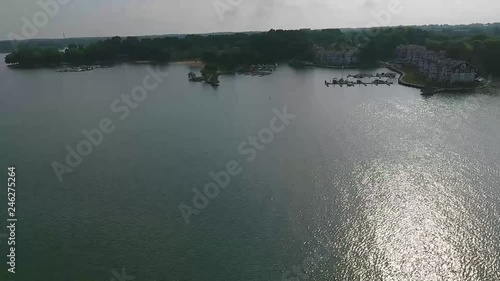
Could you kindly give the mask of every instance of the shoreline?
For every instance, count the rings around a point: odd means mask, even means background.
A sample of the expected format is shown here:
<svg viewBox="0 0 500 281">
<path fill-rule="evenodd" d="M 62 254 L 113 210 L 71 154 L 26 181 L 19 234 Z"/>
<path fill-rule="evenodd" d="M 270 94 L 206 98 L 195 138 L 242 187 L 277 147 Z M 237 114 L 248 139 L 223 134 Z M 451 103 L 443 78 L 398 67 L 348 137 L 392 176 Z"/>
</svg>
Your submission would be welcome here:
<svg viewBox="0 0 500 281">
<path fill-rule="evenodd" d="M 173 64 L 182 65 L 194 66 L 199 67 L 204 67 L 206 65 L 203 61 L 199 60 L 181 60 L 179 61 L 174 61 L 170 62 Z"/>
<path fill-rule="evenodd" d="M 32 69 L 49 68 L 49 69 L 65 67 L 79 67 L 88 66 L 111 65 L 116 65 L 124 63 L 135 64 L 173 64 L 193 66 L 200 67 L 204 67 L 205 65 L 204 61 L 186 60 L 176 61 L 164 62 L 148 60 L 121 60 L 117 61 L 97 62 L 79 64 L 75 64 L 67 62 L 62 62 L 57 64 L 47 65 L 30 65 L 10 64 L 6 64 L 7 67 L 15 68 L 20 69 Z"/>
<path fill-rule="evenodd" d="M 421 84 L 417 84 L 408 82 L 405 81 L 406 73 L 402 70 L 387 62 L 380 62 L 386 67 L 392 71 L 396 72 L 401 75 L 398 79 L 398 84 L 409 87 L 423 90 L 426 89 L 426 86 Z M 456 87 L 452 88 L 452 87 L 437 88 L 433 90 L 433 93 L 455 92 L 460 91 L 468 91 L 486 88 L 486 87 L 491 84 L 488 84 L 484 85 L 480 85 L 473 87 Z M 492 82 L 498 84 L 498 80 L 497 82 Z"/>
<path fill-rule="evenodd" d="M 318 64 L 310 62 L 298 61 L 290 61 L 289 64 L 291 66 L 298 65 L 296 66 L 316 67 L 322 68 L 337 69 L 363 69 L 376 68 L 380 66 L 378 64 L 364 65 L 360 65 L 340 66 L 326 65 Z"/>
<path fill-rule="evenodd" d="M 387 62 L 380 62 L 386 67 L 390 70 L 400 74 L 399 78 L 398 79 L 398 84 L 409 87 L 414 88 L 421 89 L 425 89 L 425 86 L 420 84 L 416 84 L 408 82 L 405 81 L 406 73 L 402 70 L 392 65 Z"/>
<path fill-rule="evenodd" d="M 93 67 L 98 66 L 111 66 L 124 63 L 137 64 L 163 64 L 186 65 L 192 67 L 197 67 L 202 68 L 206 66 L 206 63 L 200 60 L 180 60 L 168 62 L 159 62 L 148 60 L 138 60 L 134 61 L 100 62 L 76 65 L 65 62 L 55 65 L 34 65 L 30 66 L 15 64 L 6 64 L 6 67 L 18 69 L 37 69 L 41 68 L 56 69 L 64 67 L 80 67 L 89 66 Z M 380 67 L 384 67 L 399 74 L 398 80 L 398 84 L 412 88 L 423 90 L 427 88 L 424 84 L 408 82 L 405 80 L 407 73 L 403 70 L 388 62 L 380 61 L 378 65 L 368 65 L 346 66 L 342 67 L 317 64 L 311 62 L 297 61 L 289 61 L 288 65 L 292 67 L 295 66 L 313 67 L 333 69 L 359 69 Z M 434 88 L 433 93 L 468 91 L 483 89 L 489 87 L 500 88 L 500 79 L 496 80 L 492 80 L 477 86 L 469 87 L 444 87 Z M 236 68 L 229 70 L 219 70 L 217 74 L 220 75 L 234 75 L 243 68 Z"/>
</svg>

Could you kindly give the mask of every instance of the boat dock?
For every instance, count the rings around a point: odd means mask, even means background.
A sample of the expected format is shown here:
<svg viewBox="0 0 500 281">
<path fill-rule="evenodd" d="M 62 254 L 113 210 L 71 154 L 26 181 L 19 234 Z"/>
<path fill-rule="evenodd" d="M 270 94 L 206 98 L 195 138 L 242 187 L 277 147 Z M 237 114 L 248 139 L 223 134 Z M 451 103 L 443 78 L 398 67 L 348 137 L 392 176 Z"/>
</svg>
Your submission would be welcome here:
<svg viewBox="0 0 500 281">
<path fill-rule="evenodd" d="M 388 80 L 397 78 L 397 74 L 393 72 L 370 74 L 363 73 L 355 74 L 349 74 L 345 80 L 343 74 L 341 79 L 333 77 L 331 81 L 323 81 L 328 88 L 331 85 L 335 86 L 337 85 L 341 87 L 345 86 L 352 87 L 356 85 L 360 86 L 362 85 L 366 87 L 369 85 L 376 85 L 374 86 L 385 85 L 390 86 L 394 84 L 394 82 Z M 371 81 L 366 81 L 366 78 L 377 78 Z M 348 78 L 356 78 L 357 80 L 355 81 L 352 79 L 351 80 Z"/>
<path fill-rule="evenodd" d="M 386 73 L 382 72 L 383 73 L 369 74 L 350 74 L 346 77 L 348 78 L 352 77 L 353 78 L 375 78 L 373 77 L 380 78 L 392 78 L 392 79 L 396 78 L 397 74 L 395 73 L 390 72 Z"/>
<path fill-rule="evenodd" d="M 394 84 L 394 82 L 381 80 L 375 80 L 371 82 L 364 82 L 360 80 L 355 81 L 357 82 L 351 81 L 340 81 L 332 80 L 332 82 L 324 81 L 325 85 L 328 87 L 332 85 L 335 87 L 337 85 L 341 87 L 345 86 L 350 87 L 352 87 L 356 85 L 360 86 L 363 85 L 367 87 L 369 85 L 374 85 L 376 86 L 381 85 L 385 85 L 390 86 Z"/>
</svg>

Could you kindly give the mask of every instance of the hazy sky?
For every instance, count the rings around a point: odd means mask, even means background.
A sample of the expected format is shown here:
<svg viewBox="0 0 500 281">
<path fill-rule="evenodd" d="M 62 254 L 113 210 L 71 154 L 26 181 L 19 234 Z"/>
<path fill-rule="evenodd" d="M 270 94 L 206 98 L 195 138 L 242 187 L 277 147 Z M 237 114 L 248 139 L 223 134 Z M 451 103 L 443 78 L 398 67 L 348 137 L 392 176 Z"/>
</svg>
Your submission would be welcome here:
<svg viewBox="0 0 500 281">
<path fill-rule="evenodd" d="M 312 0 L 0 0 L 0 40 L 7 39 L 7 35 L 11 32 L 22 36 L 23 16 L 33 24 L 33 15 L 39 14 L 39 23 L 43 23 L 43 10 L 38 3 L 56 1 L 69 3 L 60 6 L 59 11 L 35 32 L 35 38 L 60 38 L 64 32 L 66 37 L 163 34 L 174 33 L 200 33 L 226 31 L 245 31 L 278 29 L 349 27 L 362 27 L 378 25 L 409 25 L 414 24 L 447 23 L 451 24 L 479 22 L 500 22 L 500 0 Z M 391 11 L 387 8 L 396 5 Z"/>
</svg>

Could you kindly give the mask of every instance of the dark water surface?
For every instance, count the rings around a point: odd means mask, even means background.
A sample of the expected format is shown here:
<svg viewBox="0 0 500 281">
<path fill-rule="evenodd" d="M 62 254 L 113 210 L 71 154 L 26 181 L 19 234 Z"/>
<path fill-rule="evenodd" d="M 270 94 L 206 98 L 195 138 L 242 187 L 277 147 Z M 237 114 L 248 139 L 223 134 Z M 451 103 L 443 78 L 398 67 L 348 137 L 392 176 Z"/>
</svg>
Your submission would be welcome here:
<svg viewBox="0 0 500 281">
<path fill-rule="evenodd" d="M 322 81 L 341 75 L 339 71 L 324 69 L 293 69 L 282 65 L 273 75 L 264 77 L 224 76 L 218 89 L 187 81 L 188 65 L 162 66 L 171 75 L 123 120 L 109 108 L 113 101 L 142 83 L 147 74 L 146 65 L 124 65 L 82 73 L 57 73 L 52 70 L 12 70 L 1 64 L 0 69 L 0 151 L 2 182 L 6 182 L 7 164 L 17 165 L 17 240 L 16 281 L 111 280 L 123 269 L 136 280 L 235 280 L 381 280 L 402 281 L 425 280 L 500 280 L 500 96 L 491 90 L 464 95 L 438 95 L 425 99 L 415 90 L 399 86 L 341 88 L 325 87 Z M 192 215 L 190 225 L 185 223 L 178 206 L 182 203 L 192 205 L 193 188 L 202 189 L 211 179 L 208 173 L 223 170 L 230 160 L 236 160 L 243 169 L 199 215 Z M 80 131 L 96 129 L 103 118 L 111 119 L 116 128 L 60 183 L 50 165 L 55 161 L 65 164 L 66 146 L 74 148 L 85 139 Z M 250 161 L 238 152 L 238 145 L 268 126 L 275 109 L 285 108 L 297 117 Z M 0 259 L 2 274 L 6 271 L 6 240 L 2 238 Z M 6 221 L 6 200 L 2 200 L 1 220 Z"/>
</svg>

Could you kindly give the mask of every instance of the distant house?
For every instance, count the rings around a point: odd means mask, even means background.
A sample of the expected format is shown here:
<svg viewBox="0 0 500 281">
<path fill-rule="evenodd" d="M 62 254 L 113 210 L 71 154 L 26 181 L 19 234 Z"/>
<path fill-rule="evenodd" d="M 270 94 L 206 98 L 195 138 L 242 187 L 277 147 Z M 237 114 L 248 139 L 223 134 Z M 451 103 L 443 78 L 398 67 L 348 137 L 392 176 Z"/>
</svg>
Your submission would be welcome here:
<svg viewBox="0 0 500 281">
<path fill-rule="evenodd" d="M 427 59 L 434 60 L 440 59 L 446 57 L 446 52 L 442 51 L 437 51 L 427 50 L 425 46 L 415 45 L 402 45 L 397 47 L 396 52 L 396 58 L 402 62 L 406 62 L 417 65 L 422 63 L 422 61 Z"/>
<path fill-rule="evenodd" d="M 324 65 L 333 66 L 351 66 L 359 64 L 359 49 L 351 49 L 343 51 L 341 50 L 327 50 L 324 48 L 316 45 L 312 48 L 315 54 L 315 59 L 316 63 Z"/>
<path fill-rule="evenodd" d="M 441 74 L 439 77 L 439 82 L 460 83 L 468 83 L 472 82 L 476 79 L 477 73 L 477 68 L 467 62 L 458 60 L 451 60 L 441 64 Z"/>
<path fill-rule="evenodd" d="M 359 62 L 359 50 L 357 49 L 353 49 L 346 51 L 344 54 L 346 65 L 357 65 Z"/>
<path fill-rule="evenodd" d="M 424 46 L 414 45 L 402 45 L 396 48 L 396 60 L 400 63 L 411 65 L 418 68 L 419 72 L 427 76 L 429 80 L 445 83 L 469 83 L 474 81 L 477 75 L 477 68 L 467 62 L 448 58 L 447 59 L 445 51 L 435 51 L 426 49 Z"/>
<path fill-rule="evenodd" d="M 396 55 L 397 59 L 404 63 L 408 63 L 415 64 L 419 61 L 422 53 L 425 49 L 425 47 L 417 45 L 401 45 L 403 46 L 398 46 L 396 50 Z"/>
</svg>

